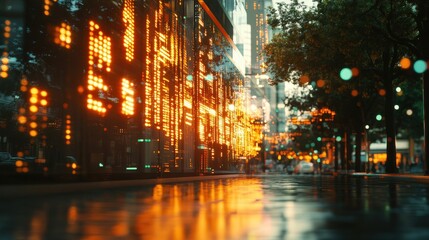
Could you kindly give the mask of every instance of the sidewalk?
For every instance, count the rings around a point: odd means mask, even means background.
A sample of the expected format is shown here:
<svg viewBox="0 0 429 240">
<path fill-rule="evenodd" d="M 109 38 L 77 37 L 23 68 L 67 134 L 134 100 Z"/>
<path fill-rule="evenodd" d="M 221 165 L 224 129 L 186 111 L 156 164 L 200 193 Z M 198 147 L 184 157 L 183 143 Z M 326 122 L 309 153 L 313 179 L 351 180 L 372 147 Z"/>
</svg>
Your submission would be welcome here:
<svg viewBox="0 0 429 240">
<path fill-rule="evenodd" d="M 50 194 L 57 194 L 75 192 L 80 192 L 127 187 L 134 187 L 151 185 L 171 183 L 189 182 L 229 178 L 240 177 L 244 174 L 222 174 L 220 175 L 213 175 L 197 176 L 185 177 L 163 178 L 146 179 L 126 180 L 99 181 L 93 182 L 84 182 L 62 183 L 49 183 L 27 184 L 22 184 L 16 185 L 10 184 L 4 185 L 0 185 L 0 200 L 11 198 L 31 196 L 36 196 Z"/>
</svg>

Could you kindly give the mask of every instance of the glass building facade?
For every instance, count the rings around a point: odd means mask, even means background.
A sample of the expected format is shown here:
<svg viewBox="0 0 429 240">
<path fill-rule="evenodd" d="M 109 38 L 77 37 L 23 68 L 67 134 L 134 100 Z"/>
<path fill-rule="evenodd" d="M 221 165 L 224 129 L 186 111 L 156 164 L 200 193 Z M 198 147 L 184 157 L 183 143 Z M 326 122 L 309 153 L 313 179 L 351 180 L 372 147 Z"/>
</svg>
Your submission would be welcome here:
<svg viewBox="0 0 429 240">
<path fill-rule="evenodd" d="M 239 159 L 256 155 L 257 129 L 252 128 L 240 91 L 244 77 L 244 68 L 238 67 L 237 60 L 243 57 L 233 41 L 233 26 L 220 2 L 197 0 L 146 1 L 58 0 L 22 1 L 0 0 L 5 7 L 0 14 L 2 67 L 0 99 L 1 123 L 1 152 L 8 152 L 17 159 L 22 159 L 23 165 L 15 162 L 15 172 L 20 164 L 22 173 L 35 173 L 35 165 L 40 166 L 40 173 L 47 175 L 61 174 L 66 171 L 84 176 L 101 173 L 146 173 L 150 174 L 175 173 L 204 174 L 214 169 L 225 170 L 236 168 Z"/>
</svg>

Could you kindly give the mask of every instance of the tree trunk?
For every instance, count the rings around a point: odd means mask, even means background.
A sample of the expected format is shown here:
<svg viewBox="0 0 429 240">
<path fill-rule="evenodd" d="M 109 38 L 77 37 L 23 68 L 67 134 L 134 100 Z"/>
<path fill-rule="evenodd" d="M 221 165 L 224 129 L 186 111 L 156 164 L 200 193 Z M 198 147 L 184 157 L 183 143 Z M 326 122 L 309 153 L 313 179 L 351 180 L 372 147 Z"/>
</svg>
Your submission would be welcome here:
<svg viewBox="0 0 429 240">
<path fill-rule="evenodd" d="M 349 171 L 353 169 L 351 165 L 352 161 L 352 152 L 351 135 L 350 130 L 346 130 L 345 135 L 346 153 L 346 159 L 347 167 L 347 171 Z"/>
<path fill-rule="evenodd" d="M 391 78 L 390 74 L 385 74 L 390 76 L 385 80 L 385 89 L 386 93 L 385 104 L 385 120 L 386 126 L 387 146 L 386 151 L 387 155 L 386 166 L 386 173 L 397 173 L 398 171 L 396 165 L 396 137 L 394 113 L 393 88 L 392 78 Z"/>
<path fill-rule="evenodd" d="M 361 170 L 361 157 L 362 139 L 362 131 L 360 130 L 361 128 L 359 127 L 357 132 L 356 133 L 355 143 L 356 147 L 355 152 L 355 172 L 360 172 Z"/>
</svg>

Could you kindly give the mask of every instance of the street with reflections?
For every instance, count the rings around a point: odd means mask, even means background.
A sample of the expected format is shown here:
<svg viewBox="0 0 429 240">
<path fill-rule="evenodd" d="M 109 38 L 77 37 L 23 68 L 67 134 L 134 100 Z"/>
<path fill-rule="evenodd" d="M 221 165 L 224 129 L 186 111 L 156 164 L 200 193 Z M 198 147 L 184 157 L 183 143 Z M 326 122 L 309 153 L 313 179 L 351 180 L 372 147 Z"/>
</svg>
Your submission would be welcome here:
<svg viewBox="0 0 429 240">
<path fill-rule="evenodd" d="M 426 181 L 372 176 L 354 176 L 286 175 L 277 175 L 260 175 L 225 178 L 193 179 L 186 182 L 175 182 L 137 185 L 127 187 L 45 194 L 35 194 L 18 197 L 9 196 L 3 191 L 0 203 L 0 239 L 307 239 L 429 239 L 429 185 Z"/>
</svg>

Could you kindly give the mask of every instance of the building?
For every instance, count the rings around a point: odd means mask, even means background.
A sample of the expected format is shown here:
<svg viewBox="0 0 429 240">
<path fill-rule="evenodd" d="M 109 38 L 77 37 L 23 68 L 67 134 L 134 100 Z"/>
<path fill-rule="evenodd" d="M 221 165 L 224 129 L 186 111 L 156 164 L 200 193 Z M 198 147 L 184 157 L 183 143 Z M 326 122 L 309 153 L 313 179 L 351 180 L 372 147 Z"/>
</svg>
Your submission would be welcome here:
<svg viewBox="0 0 429 240">
<path fill-rule="evenodd" d="M 32 156 L 47 163 L 46 172 L 69 155 L 77 159 L 81 174 L 86 175 L 102 173 L 135 173 L 158 174 L 176 173 L 201 174 L 217 169 L 230 169 L 236 159 L 254 154 L 250 119 L 246 106 L 245 73 L 248 48 L 245 44 L 247 31 L 234 33 L 234 25 L 247 25 L 239 17 L 235 23 L 231 18 L 234 12 L 244 14 L 242 1 L 171 0 L 147 1 L 125 0 L 121 1 L 5 1 L 0 20 L 3 33 L 1 41 L 11 43 L 3 36 L 9 36 L 14 41 L 6 48 L 2 44 L 3 59 L 7 59 L 10 68 L 8 73 L 1 76 L 12 90 L 7 92 L 1 87 L 1 93 L 8 99 L 14 94 L 15 103 L 9 113 L 12 117 L 1 132 L 6 138 L 5 150 L 19 156 Z M 24 27 L 28 28 L 24 35 L 18 35 L 19 31 Z"/>
</svg>

